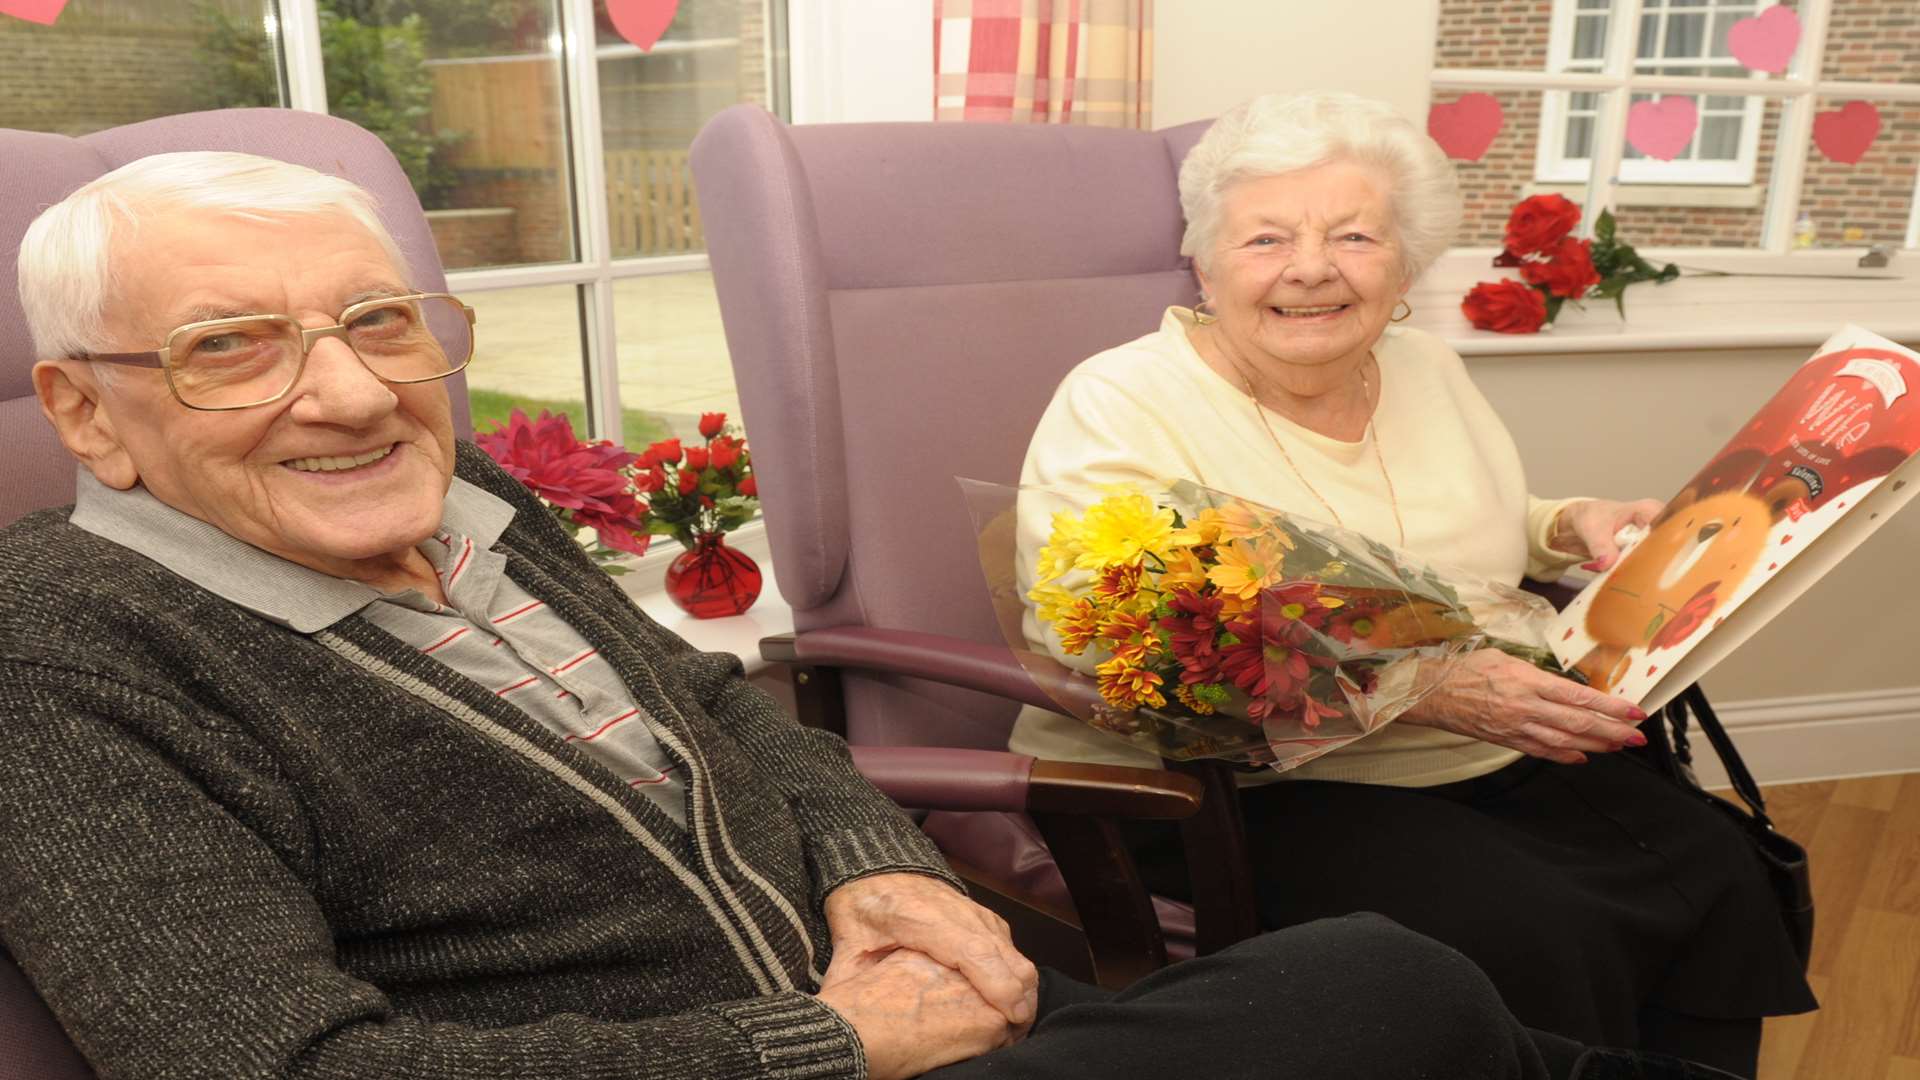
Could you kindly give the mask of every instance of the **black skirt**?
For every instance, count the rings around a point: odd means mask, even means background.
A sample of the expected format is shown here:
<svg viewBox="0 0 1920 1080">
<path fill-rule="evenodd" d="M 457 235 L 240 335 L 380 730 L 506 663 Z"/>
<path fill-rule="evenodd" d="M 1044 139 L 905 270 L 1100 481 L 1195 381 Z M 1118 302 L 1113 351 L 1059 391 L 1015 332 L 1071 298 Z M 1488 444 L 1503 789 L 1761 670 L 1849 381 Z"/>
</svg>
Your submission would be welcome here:
<svg viewBox="0 0 1920 1080">
<path fill-rule="evenodd" d="M 1641 1017 L 1648 1006 L 1706 1020 L 1736 1020 L 1803 1012 L 1817 1007 L 1751 844 L 1723 816 L 1631 754 L 1607 754 L 1575 767 L 1526 758 L 1484 777 L 1424 789 L 1300 779 L 1241 790 L 1261 924 L 1269 929 L 1357 911 L 1376 911 L 1465 953 L 1486 972 L 1522 1023 L 1598 1045 L 1639 1046 Z M 1128 837 L 1151 889 L 1175 896 L 1189 895 L 1177 828 L 1143 824 Z"/>
</svg>

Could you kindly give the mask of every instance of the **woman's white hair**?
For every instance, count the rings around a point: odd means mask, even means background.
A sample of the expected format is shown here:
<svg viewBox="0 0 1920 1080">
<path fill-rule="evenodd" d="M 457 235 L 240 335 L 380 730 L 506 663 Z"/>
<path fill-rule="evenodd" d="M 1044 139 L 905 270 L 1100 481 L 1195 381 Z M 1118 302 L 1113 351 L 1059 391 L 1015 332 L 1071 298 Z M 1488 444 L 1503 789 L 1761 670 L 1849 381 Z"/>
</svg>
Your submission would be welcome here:
<svg viewBox="0 0 1920 1080">
<path fill-rule="evenodd" d="M 1180 250 L 1204 271 L 1210 269 L 1225 191 L 1240 181 L 1281 174 L 1342 159 L 1380 168 L 1387 177 L 1406 281 L 1415 279 L 1451 244 L 1463 213 L 1455 171 L 1441 149 L 1426 134 L 1383 103 L 1345 93 L 1315 92 L 1295 95 L 1269 94 L 1247 101 L 1222 114 L 1188 154 L 1178 174 L 1180 198 L 1187 225 Z"/>
<path fill-rule="evenodd" d="M 41 213 L 25 231 L 17 261 L 19 294 L 38 359 L 58 359 L 107 350 L 106 310 L 116 297 L 115 248 L 137 235 L 144 219 L 151 215 L 189 209 L 267 222 L 289 215 L 341 213 L 370 230 L 401 274 L 408 272 L 408 263 L 377 215 L 374 197 L 352 182 L 282 161 L 242 153 L 199 151 L 159 154 L 137 159 L 88 183 Z"/>
</svg>

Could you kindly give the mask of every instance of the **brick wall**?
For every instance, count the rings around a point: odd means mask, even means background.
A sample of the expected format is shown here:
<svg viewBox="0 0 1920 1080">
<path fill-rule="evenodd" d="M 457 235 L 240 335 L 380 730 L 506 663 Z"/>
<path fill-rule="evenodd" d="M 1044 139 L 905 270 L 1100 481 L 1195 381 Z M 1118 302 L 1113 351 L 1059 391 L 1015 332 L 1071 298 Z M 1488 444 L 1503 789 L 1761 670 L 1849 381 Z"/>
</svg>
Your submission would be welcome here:
<svg viewBox="0 0 1920 1080">
<path fill-rule="evenodd" d="M 1870 242 L 1900 242 L 1906 233 L 1920 160 L 1920 106 L 1879 103 L 1884 128 L 1867 157 L 1856 166 L 1836 165 L 1812 149 L 1801 204 L 1814 220 L 1820 244 L 1853 246 Z M 1547 61 L 1553 0 L 1441 0 L 1435 66 L 1543 71 Z M 1823 75 L 1837 80 L 1920 82 L 1920 8 L 1911 0 L 1835 0 Z M 1460 244 L 1497 245 L 1509 210 L 1534 182 L 1542 94 L 1500 92 L 1506 127 L 1480 162 L 1457 162 L 1467 209 Z M 1772 170 L 1781 115 L 1779 103 L 1770 101 L 1763 106 L 1753 185 L 1761 196 L 1750 207 L 1626 206 L 1615 209 L 1623 232 L 1636 244 L 1751 246 L 1758 243 L 1765 214 L 1764 190 Z M 1840 102 L 1822 101 L 1819 110 L 1835 109 Z M 1459 95 L 1442 91 L 1436 101 L 1452 100 Z"/>
</svg>

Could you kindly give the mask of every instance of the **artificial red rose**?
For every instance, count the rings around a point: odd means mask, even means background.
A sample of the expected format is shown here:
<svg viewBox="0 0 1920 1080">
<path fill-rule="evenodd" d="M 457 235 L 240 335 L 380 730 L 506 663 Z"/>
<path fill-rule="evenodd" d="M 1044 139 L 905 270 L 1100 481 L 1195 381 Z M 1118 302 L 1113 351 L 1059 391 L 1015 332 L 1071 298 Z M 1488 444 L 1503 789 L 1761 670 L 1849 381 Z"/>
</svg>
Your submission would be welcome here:
<svg viewBox="0 0 1920 1080">
<path fill-rule="evenodd" d="M 741 480 L 738 486 L 738 490 L 740 495 L 751 497 L 757 496 L 757 483 L 754 475 L 748 475 Z"/>
<path fill-rule="evenodd" d="M 703 470 L 708 466 L 709 454 L 707 448 L 697 447 L 688 447 L 684 452 L 684 465 L 686 469 L 696 472 Z"/>
<path fill-rule="evenodd" d="M 1530 284 L 1544 288 L 1552 295 L 1570 299 L 1579 299 L 1602 280 L 1592 264 L 1589 241 L 1569 238 L 1561 240 L 1544 254 L 1548 256 L 1545 260 L 1531 259 L 1520 262 L 1521 276 Z"/>
<path fill-rule="evenodd" d="M 722 437 L 713 441 L 708 448 L 710 465 L 716 469 L 726 469 L 737 463 L 742 455 L 738 441 Z"/>
<path fill-rule="evenodd" d="M 701 415 L 698 426 L 699 431 L 703 438 L 712 440 L 724 430 L 726 422 L 726 414 L 722 412 L 708 412 Z"/>
<path fill-rule="evenodd" d="M 1538 290 L 1510 279 L 1491 283 L 1477 283 L 1461 303 L 1461 309 L 1473 327 L 1504 333 L 1530 333 L 1538 331 L 1546 320 L 1546 300 Z"/>
<path fill-rule="evenodd" d="M 634 487 L 640 492 L 648 494 L 662 490 L 667 485 L 667 478 L 663 469 L 659 465 L 655 464 L 636 474 L 633 481 Z"/>
<path fill-rule="evenodd" d="M 1580 206 L 1559 195 L 1550 194 L 1533 196 L 1520 202 L 1510 215 L 1505 234 L 1505 249 L 1516 256 L 1548 251 L 1566 237 L 1581 219 Z"/>
<path fill-rule="evenodd" d="M 681 441 L 677 438 L 656 442 L 650 445 L 642 456 L 642 463 L 650 466 L 657 463 L 679 462 L 682 454 Z"/>
<path fill-rule="evenodd" d="M 699 474 L 691 470 L 682 470 L 678 478 L 678 490 L 681 495 L 691 495 L 698 487 L 700 480 Z"/>
</svg>

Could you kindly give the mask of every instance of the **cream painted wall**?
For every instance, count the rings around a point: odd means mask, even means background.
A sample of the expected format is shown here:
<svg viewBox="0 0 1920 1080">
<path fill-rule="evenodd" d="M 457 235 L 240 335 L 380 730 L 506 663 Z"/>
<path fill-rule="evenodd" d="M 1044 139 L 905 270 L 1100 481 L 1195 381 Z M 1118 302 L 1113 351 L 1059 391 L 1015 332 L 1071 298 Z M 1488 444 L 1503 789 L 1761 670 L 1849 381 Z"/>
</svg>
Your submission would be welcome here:
<svg viewBox="0 0 1920 1080">
<path fill-rule="evenodd" d="M 1543 496 L 1590 495 L 1623 498 L 1668 498 L 1781 386 L 1812 350 L 1779 348 L 1470 359 L 1470 372 L 1511 430 L 1526 460 L 1530 489 Z M 1920 686 L 1920 669 L 1907 644 L 1915 639 L 1913 601 L 1920 596 L 1920 565 L 1911 556 L 1920 546 L 1920 510 L 1895 517 L 1783 614 L 1719 665 L 1704 681 L 1711 694 L 1728 701 L 1779 698 Z"/>
<path fill-rule="evenodd" d="M 1156 128 L 1212 117 L 1242 100 L 1267 92 L 1336 89 L 1380 99 L 1424 124 L 1429 102 L 1429 79 L 1437 21 L 1437 0 L 1342 0 L 1337 4 L 1314 0 L 1156 0 L 1154 16 L 1153 121 Z"/>
</svg>

